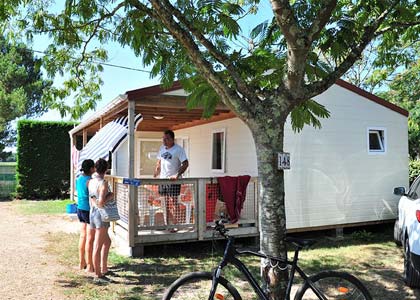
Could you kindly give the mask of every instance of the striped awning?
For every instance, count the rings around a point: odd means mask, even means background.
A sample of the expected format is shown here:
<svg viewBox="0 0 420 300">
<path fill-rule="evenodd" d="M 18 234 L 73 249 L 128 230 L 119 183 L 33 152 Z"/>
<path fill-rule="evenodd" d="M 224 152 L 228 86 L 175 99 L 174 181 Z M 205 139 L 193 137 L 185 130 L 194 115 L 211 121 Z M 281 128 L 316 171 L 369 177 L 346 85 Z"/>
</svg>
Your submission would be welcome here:
<svg viewBox="0 0 420 300">
<path fill-rule="evenodd" d="M 107 159 L 110 151 L 112 153 L 117 150 L 119 145 L 126 140 L 128 133 L 128 117 L 124 116 L 116 119 L 107 124 L 102 128 L 94 135 L 80 152 L 78 162 L 78 169 L 80 170 L 83 161 L 87 159 L 92 159 L 94 162 L 100 158 Z M 136 129 L 142 120 L 143 118 L 141 114 L 135 115 L 135 121 L 134 128 Z"/>
</svg>

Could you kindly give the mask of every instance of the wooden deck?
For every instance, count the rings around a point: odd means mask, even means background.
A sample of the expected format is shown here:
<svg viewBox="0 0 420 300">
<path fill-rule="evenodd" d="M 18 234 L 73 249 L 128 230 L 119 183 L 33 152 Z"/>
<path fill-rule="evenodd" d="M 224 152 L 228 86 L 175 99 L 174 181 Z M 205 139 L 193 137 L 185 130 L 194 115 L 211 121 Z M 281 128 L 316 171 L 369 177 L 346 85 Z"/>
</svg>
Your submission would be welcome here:
<svg viewBox="0 0 420 300">
<path fill-rule="evenodd" d="M 113 225 L 113 231 L 120 248 L 127 250 L 119 251 L 133 256 L 142 255 L 143 247 L 148 245 L 187 242 L 205 240 L 209 240 L 213 238 L 212 226 L 214 219 L 216 201 L 219 197 L 219 191 L 216 179 L 206 178 L 195 178 L 181 179 L 175 182 L 162 179 L 141 179 L 139 186 L 124 184 L 122 177 L 108 176 L 108 180 L 112 183 L 113 190 L 115 194 L 121 219 Z M 239 237 L 258 236 L 258 207 L 257 203 L 258 191 L 256 178 L 252 178 L 248 184 L 246 197 L 239 221 L 230 229 L 230 234 Z M 162 195 L 162 189 L 175 187 L 175 192 L 169 191 L 167 195 Z"/>
</svg>

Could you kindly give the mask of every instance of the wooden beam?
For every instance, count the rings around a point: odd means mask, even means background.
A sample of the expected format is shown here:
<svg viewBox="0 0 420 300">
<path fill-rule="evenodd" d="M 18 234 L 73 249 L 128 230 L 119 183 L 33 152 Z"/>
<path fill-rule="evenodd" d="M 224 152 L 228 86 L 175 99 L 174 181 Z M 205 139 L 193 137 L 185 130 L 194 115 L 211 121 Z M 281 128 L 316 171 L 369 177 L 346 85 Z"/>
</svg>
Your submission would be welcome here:
<svg viewBox="0 0 420 300">
<path fill-rule="evenodd" d="M 128 231 L 129 247 L 135 247 L 135 238 L 137 234 L 137 220 L 138 212 L 137 203 L 138 199 L 137 198 L 136 187 L 130 184 L 128 187 L 129 196 L 128 205 Z M 134 133 L 135 129 L 134 125 L 135 113 L 135 105 L 134 101 L 129 101 L 128 108 L 128 165 L 129 177 L 132 178 L 134 177 L 134 158 L 135 156 L 134 149 L 135 138 Z"/>
<path fill-rule="evenodd" d="M 111 120 L 115 119 L 115 116 L 120 114 L 123 115 L 127 115 L 128 105 L 128 103 L 126 102 L 122 102 L 111 110 L 109 112 L 107 115 L 107 120 Z"/>
<path fill-rule="evenodd" d="M 196 109 L 188 110 L 185 108 L 180 108 L 156 107 L 138 107 L 138 108 L 142 114 L 148 114 L 146 113 L 157 115 L 166 113 L 173 114 L 197 114 L 201 115 L 204 111 L 201 109 Z"/>
<path fill-rule="evenodd" d="M 191 127 L 210 123 L 224 120 L 232 118 L 234 118 L 237 116 L 232 112 L 228 112 L 230 113 L 223 113 L 219 115 L 211 117 L 210 119 L 204 119 L 196 120 L 182 124 L 172 126 L 170 129 L 173 130 L 177 130 Z"/>
<path fill-rule="evenodd" d="M 146 97 L 140 99 L 138 102 L 136 100 L 136 108 L 141 107 L 157 107 L 186 108 L 186 97 L 181 96 L 165 95 L 154 95 L 152 96 L 144 96 Z M 216 107 L 216 109 L 228 109 L 223 103 L 219 103 Z M 200 107 L 196 108 L 199 109 Z"/>
<path fill-rule="evenodd" d="M 82 144 L 84 148 L 87 143 L 87 130 L 85 127 L 83 130 Z"/>
<path fill-rule="evenodd" d="M 72 154 L 73 150 L 73 146 L 75 146 L 76 142 L 74 137 L 72 134 L 70 137 L 70 200 L 73 201 L 74 201 L 75 188 L 75 171 L 73 162 L 73 158 Z"/>
</svg>

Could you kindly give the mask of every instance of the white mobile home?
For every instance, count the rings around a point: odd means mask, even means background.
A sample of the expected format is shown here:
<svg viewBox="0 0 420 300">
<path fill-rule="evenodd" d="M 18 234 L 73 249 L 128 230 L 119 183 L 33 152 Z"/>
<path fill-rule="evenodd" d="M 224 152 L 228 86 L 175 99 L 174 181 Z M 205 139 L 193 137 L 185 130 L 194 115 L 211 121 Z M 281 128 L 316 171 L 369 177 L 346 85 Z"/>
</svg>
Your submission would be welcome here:
<svg viewBox="0 0 420 300">
<path fill-rule="evenodd" d="M 131 91 L 113 101 L 99 113 L 73 129 L 70 133 L 74 146 L 79 138 L 81 146 L 86 144 L 90 136 L 115 118 L 125 115 L 132 121 L 135 114 L 142 114 L 143 118 L 136 129 L 128 124 L 128 138 L 112 149 L 112 174 L 116 190 L 121 194 L 121 208 L 127 211 L 126 225 L 121 224 L 128 232 L 129 245 L 133 248 L 136 243 L 157 243 L 169 240 L 206 239 L 205 228 L 213 213 L 209 213 L 210 190 L 217 181 L 216 177 L 227 176 L 250 175 L 252 179 L 248 187 L 244 211 L 239 223 L 245 225 L 236 229 L 239 235 L 252 235 L 258 232 L 257 209 L 258 185 L 257 160 L 252 136 L 247 126 L 223 105 L 218 106 L 214 115 L 209 119 L 201 119 L 201 109 L 186 111 L 185 106 L 185 93 L 177 82 L 170 90 L 164 90 L 157 86 Z M 293 132 L 289 121 L 286 126 L 284 150 L 291 153 L 291 169 L 285 171 L 286 204 L 287 227 L 289 231 L 316 229 L 378 222 L 395 218 L 398 200 L 392 193 L 392 186 L 408 186 L 408 141 L 407 120 L 408 112 L 346 82 L 340 80 L 333 86 L 315 99 L 330 111 L 332 117 L 322 120 L 322 129 L 306 127 L 299 133 Z M 172 236 L 147 238 L 142 235 L 152 228 L 165 230 L 169 225 L 159 213 L 166 204 L 159 203 L 150 208 L 150 203 L 143 207 L 140 203 L 143 196 L 137 187 L 122 183 L 122 177 L 141 178 L 141 183 L 149 186 L 160 184 L 158 179 L 151 179 L 157 150 L 161 143 L 162 132 L 166 129 L 172 129 L 175 133 L 177 140 L 186 150 L 190 165 L 187 175 L 181 182 L 186 186 L 178 200 L 183 210 L 182 223 L 185 227 L 182 237 L 176 238 Z M 142 209 L 148 214 L 149 224 L 145 224 Z M 156 192 L 155 198 L 163 201 Z M 220 147 L 212 147 L 215 142 Z M 196 225 L 191 231 L 191 223 Z M 130 211 L 135 217 L 130 218 Z"/>
</svg>

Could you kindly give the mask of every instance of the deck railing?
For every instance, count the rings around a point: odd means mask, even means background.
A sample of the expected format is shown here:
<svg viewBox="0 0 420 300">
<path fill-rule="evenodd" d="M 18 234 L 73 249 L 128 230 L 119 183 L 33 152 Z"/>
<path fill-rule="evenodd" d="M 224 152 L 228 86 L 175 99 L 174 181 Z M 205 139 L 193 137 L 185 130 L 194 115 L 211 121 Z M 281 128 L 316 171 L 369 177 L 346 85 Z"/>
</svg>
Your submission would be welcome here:
<svg viewBox="0 0 420 300">
<path fill-rule="evenodd" d="M 148 244 L 163 242 L 185 240 L 201 240 L 211 236 L 211 230 L 210 226 L 220 210 L 217 203 L 220 196 L 217 179 L 207 178 L 191 178 L 172 181 L 161 179 L 141 179 L 139 186 L 131 186 L 123 183 L 123 177 L 108 176 L 108 179 L 112 185 L 121 218 L 116 224 L 128 231 L 130 236 L 135 240 L 130 243 Z M 257 178 L 252 178 L 247 187 L 246 197 L 237 227 L 243 229 L 238 232 L 249 232 L 244 229 L 254 227 L 252 232 L 256 232 L 258 211 L 257 202 Z M 134 198 L 131 202 L 133 206 L 130 211 L 130 188 L 133 189 L 132 194 Z"/>
</svg>

